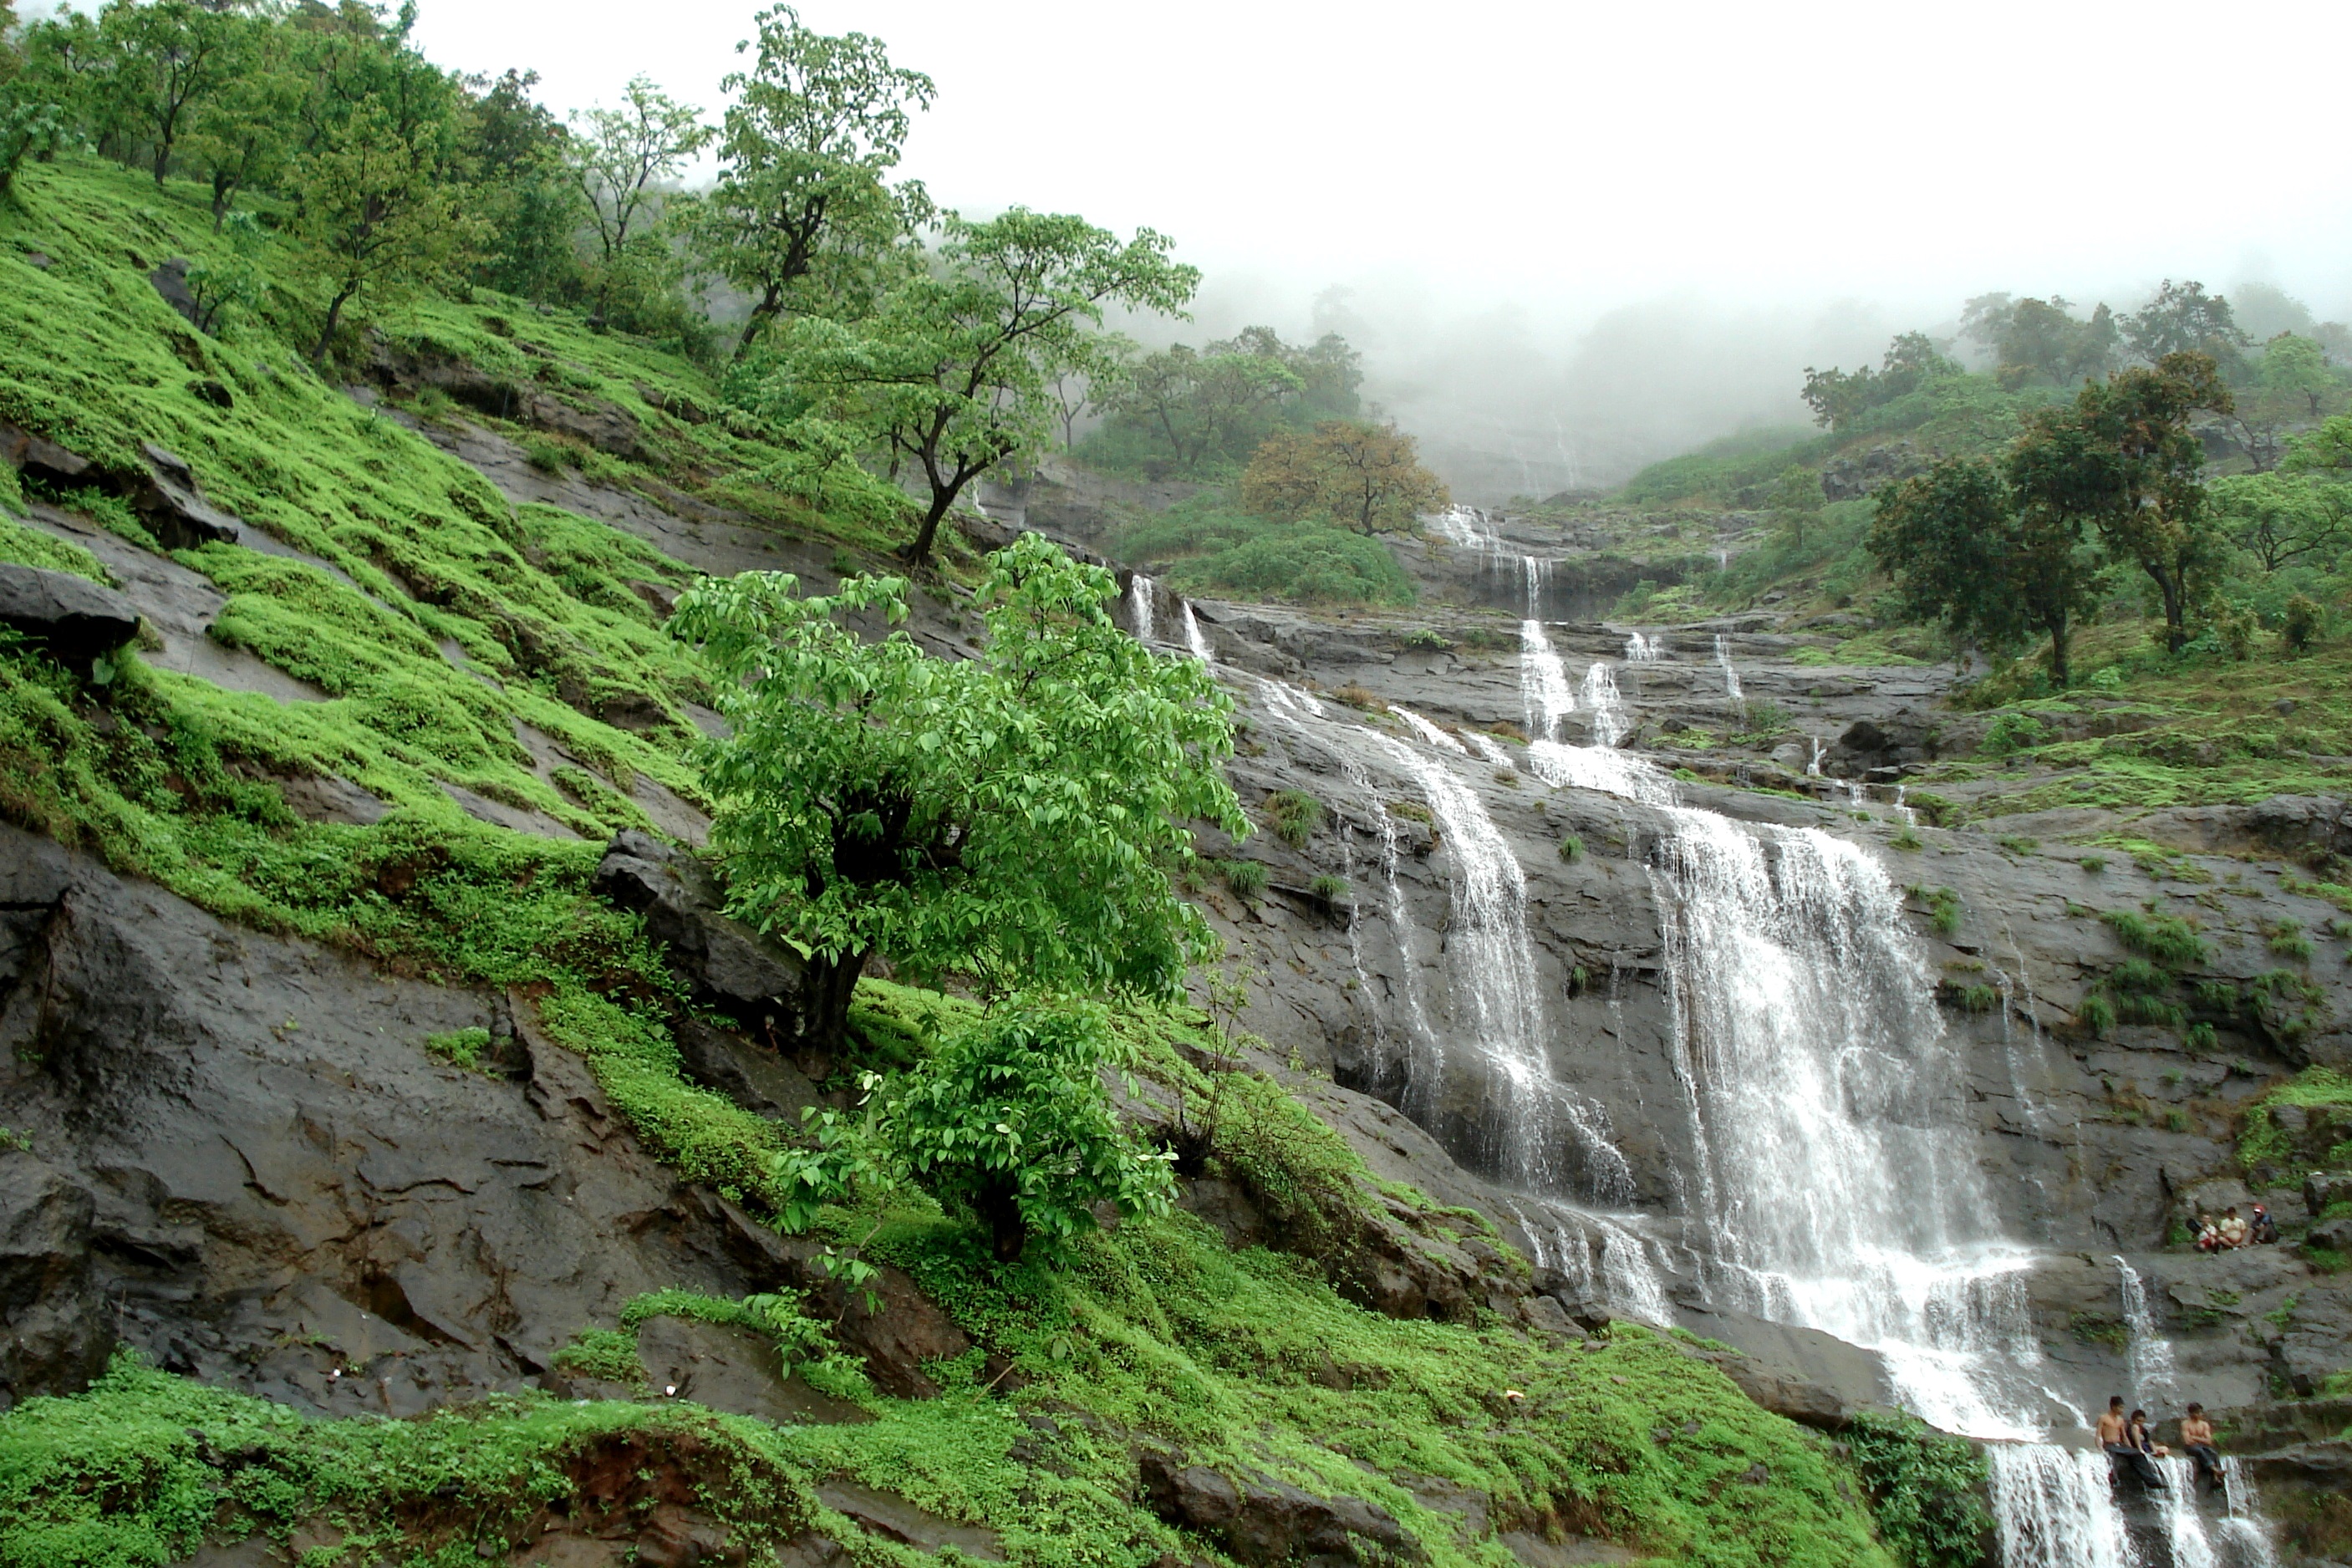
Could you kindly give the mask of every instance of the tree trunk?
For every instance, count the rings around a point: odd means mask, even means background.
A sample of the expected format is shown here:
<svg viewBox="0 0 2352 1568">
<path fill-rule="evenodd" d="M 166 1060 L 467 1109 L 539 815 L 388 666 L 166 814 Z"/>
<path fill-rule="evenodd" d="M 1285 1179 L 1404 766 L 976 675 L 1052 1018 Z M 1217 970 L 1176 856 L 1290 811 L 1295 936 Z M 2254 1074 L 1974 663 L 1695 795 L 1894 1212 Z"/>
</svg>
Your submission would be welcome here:
<svg viewBox="0 0 2352 1568">
<path fill-rule="evenodd" d="M 804 1046 L 810 1050 L 837 1060 L 846 1052 L 847 1015 L 867 953 L 860 952 L 832 959 L 813 952 L 806 963 L 803 1024 Z"/>
<path fill-rule="evenodd" d="M 778 314 L 781 294 L 780 287 L 772 284 L 767 288 L 760 303 L 756 305 L 747 319 L 744 329 L 731 358 L 735 362 L 740 362 L 748 351 L 762 328 Z"/>
<path fill-rule="evenodd" d="M 916 538 L 901 553 L 901 558 L 910 565 L 928 564 L 939 523 L 951 506 L 956 491 L 952 489 L 935 489 L 932 501 Z"/>
<path fill-rule="evenodd" d="M 1027 1228 L 1018 1211 L 1015 1190 L 1009 1182 L 991 1181 L 975 1195 L 974 1207 L 990 1232 L 992 1255 L 998 1263 L 1010 1264 L 1018 1261 L 1025 1249 Z"/>
<path fill-rule="evenodd" d="M 320 337 L 310 357 L 314 369 L 321 366 L 340 321 L 341 313 L 357 289 L 348 286 L 338 292 L 331 302 Z"/>
<path fill-rule="evenodd" d="M 2070 628 L 2064 617 L 2056 617 L 2044 624 L 2051 639 L 2050 663 L 2054 685 L 2062 692 L 2071 684 L 2069 652 Z"/>
</svg>

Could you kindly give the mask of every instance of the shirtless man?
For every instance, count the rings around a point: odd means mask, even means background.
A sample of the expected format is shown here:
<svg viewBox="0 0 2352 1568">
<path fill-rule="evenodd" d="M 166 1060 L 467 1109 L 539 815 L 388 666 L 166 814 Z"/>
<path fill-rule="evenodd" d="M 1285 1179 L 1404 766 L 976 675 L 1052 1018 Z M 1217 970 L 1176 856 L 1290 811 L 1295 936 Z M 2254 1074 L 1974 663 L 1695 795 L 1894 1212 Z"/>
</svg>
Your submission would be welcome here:
<svg viewBox="0 0 2352 1568">
<path fill-rule="evenodd" d="M 2108 1408 L 2096 1421 L 2095 1429 L 2097 1441 L 2110 1458 L 2112 1470 L 2115 1461 L 2121 1460 L 2145 1489 L 2164 1489 L 2166 1483 L 2150 1456 L 2131 1445 L 2128 1418 L 2123 1395 L 2111 1397 Z"/>
<path fill-rule="evenodd" d="M 2181 1440 L 2185 1451 L 2194 1464 L 2194 1475 L 2207 1479 L 2210 1487 L 2218 1490 L 2223 1484 L 2220 1458 L 2214 1440 L 2214 1430 L 2200 1404 L 2193 1403 L 2188 1406 L 2181 1426 Z"/>
</svg>

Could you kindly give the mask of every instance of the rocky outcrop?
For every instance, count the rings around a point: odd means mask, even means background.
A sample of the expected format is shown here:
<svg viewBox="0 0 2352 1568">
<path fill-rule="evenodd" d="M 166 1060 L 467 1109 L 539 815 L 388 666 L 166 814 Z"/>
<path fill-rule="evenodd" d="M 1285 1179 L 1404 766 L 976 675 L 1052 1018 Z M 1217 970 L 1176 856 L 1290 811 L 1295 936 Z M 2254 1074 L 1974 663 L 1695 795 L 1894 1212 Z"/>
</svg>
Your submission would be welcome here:
<svg viewBox="0 0 2352 1568">
<path fill-rule="evenodd" d="M 797 1038 L 805 969 L 794 952 L 724 913 L 725 898 L 717 878 L 690 853 L 635 830 L 616 834 L 593 874 L 591 890 L 619 907 L 643 915 L 648 936 L 662 945 L 673 971 L 688 985 L 696 1004 L 720 1011 L 769 1044 L 788 1047 Z"/>
<path fill-rule="evenodd" d="M 39 645 L 63 663 L 81 667 L 123 646 L 138 636 L 139 614 L 122 595 L 77 574 L 0 563 L 0 625 Z"/>
<path fill-rule="evenodd" d="M 205 498 L 188 462 L 168 449 L 148 441 L 140 445 L 140 466 L 108 466 L 11 424 L 0 420 L 0 457 L 28 477 L 54 487 L 72 489 L 94 488 L 122 497 L 166 550 L 191 549 L 211 542 L 236 542 L 244 528 L 237 519 L 213 507 Z"/>
<path fill-rule="evenodd" d="M 1320 1499 L 1274 1478 L 1246 1471 L 1238 1479 L 1209 1467 L 1191 1464 L 1183 1451 L 1147 1446 L 1139 1452 L 1139 1480 L 1149 1506 L 1165 1521 L 1208 1538 L 1238 1563 L 1259 1568 L 1296 1563 L 1314 1564 L 1419 1563 L 1426 1557 L 1418 1542 L 1384 1509 L 1359 1499 Z"/>
<path fill-rule="evenodd" d="M 373 339 L 363 374 L 377 389 L 409 396 L 430 388 L 477 412 L 569 437 L 595 449 L 630 461 L 644 460 L 647 457 L 641 423 L 626 409 L 606 399 L 556 392 L 552 384 L 559 374 L 552 360 L 528 343 L 514 342 L 520 353 L 540 355 L 546 378 L 522 378 L 489 372 L 466 360 L 427 350 L 396 346 L 380 337 Z"/>
<path fill-rule="evenodd" d="M 1866 497 L 1886 485 L 1925 471 L 1926 464 L 1908 440 L 1874 446 L 1858 454 L 1832 458 L 1824 467 L 1820 481 L 1825 500 L 1834 502 Z"/>
<path fill-rule="evenodd" d="M 612 1322 L 635 1295 L 676 1285 L 730 1297 L 786 1285 L 808 1266 L 783 1239 L 637 1150 L 580 1059 L 537 1038 L 499 995 L 390 977 L 335 951 L 229 927 L 161 889 L 129 882 L 53 844 L 0 826 L 0 1120 L 18 1147 L 1 1154 L 0 1403 L 80 1387 L 120 1338 L 172 1369 L 320 1411 L 406 1413 L 483 1392 L 530 1386 L 579 1329 Z M 515 1067 L 500 1080 L 451 1068 L 424 1048 L 427 1034 L 488 1026 Z"/>
</svg>

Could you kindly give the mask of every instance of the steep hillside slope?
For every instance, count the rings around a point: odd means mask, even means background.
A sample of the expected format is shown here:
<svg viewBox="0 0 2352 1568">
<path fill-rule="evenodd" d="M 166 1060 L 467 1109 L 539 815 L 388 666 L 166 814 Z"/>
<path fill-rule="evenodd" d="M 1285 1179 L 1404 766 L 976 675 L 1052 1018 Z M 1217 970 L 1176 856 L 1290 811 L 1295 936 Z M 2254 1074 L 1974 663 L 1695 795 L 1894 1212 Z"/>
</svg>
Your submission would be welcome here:
<svg viewBox="0 0 2352 1568">
<path fill-rule="evenodd" d="M 1534 1275 L 1444 1150 L 1369 1100 L 1289 1066 L 1286 1032 L 1229 1085 L 1232 1134 L 1187 1187 L 1187 1212 L 1092 1237 L 1067 1271 L 995 1269 L 938 1210 L 901 1195 L 780 1236 L 774 1162 L 809 1102 L 846 1103 L 852 1069 L 919 1056 L 959 1003 L 876 983 L 856 1014 L 857 1059 L 794 1060 L 756 1043 L 758 994 L 716 1010 L 709 974 L 596 889 L 608 840 L 625 830 L 692 843 L 706 826 L 689 749 L 712 717 L 697 662 L 660 631 L 667 604 L 695 574 L 781 565 L 824 586 L 884 543 L 874 519 L 838 515 L 763 487 L 769 454 L 682 360 L 500 299 L 425 301 L 382 321 L 363 387 L 321 384 L 276 329 L 277 296 L 205 332 L 169 304 L 174 260 L 205 244 L 201 195 L 68 159 L 26 171 L 0 233 L 0 561 L 108 584 L 140 624 L 132 648 L 79 651 L 33 616 L 0 654 L 2 1189 L 0 1563 L 914 1563 L 934 1550 L 1021 1563 L 1527 1562 L 1885 1563 L 1975 1534 L 1973 1458 L 1757 1363 Z M 1147 1125 L 1227 1058 L 1202 1018 L 1130 1015 Z M 925 640 L 968 647 L 961 555 L 917 600 Z M 855 1289 L 829 1264 L 855 1247 L 879 1270 Z"/>
</svg>

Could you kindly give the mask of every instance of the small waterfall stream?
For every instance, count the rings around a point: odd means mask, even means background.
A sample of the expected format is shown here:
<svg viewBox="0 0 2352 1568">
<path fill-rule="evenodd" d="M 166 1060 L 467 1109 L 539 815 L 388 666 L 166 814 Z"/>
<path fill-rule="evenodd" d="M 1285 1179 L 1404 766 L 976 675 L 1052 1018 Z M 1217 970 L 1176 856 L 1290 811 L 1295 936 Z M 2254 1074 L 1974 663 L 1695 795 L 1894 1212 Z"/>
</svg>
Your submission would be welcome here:
<svg viewBox="0 0 2352 1568">
<path fill-rule="evenodd" d="M 1153 578 L 1137 572 L 1130 578 L 1128 598 L 1132 633 L 1138 641 L 1149 646 L 1154 642 L 1154 631 L 1156 583 Z"/>
</svg>

